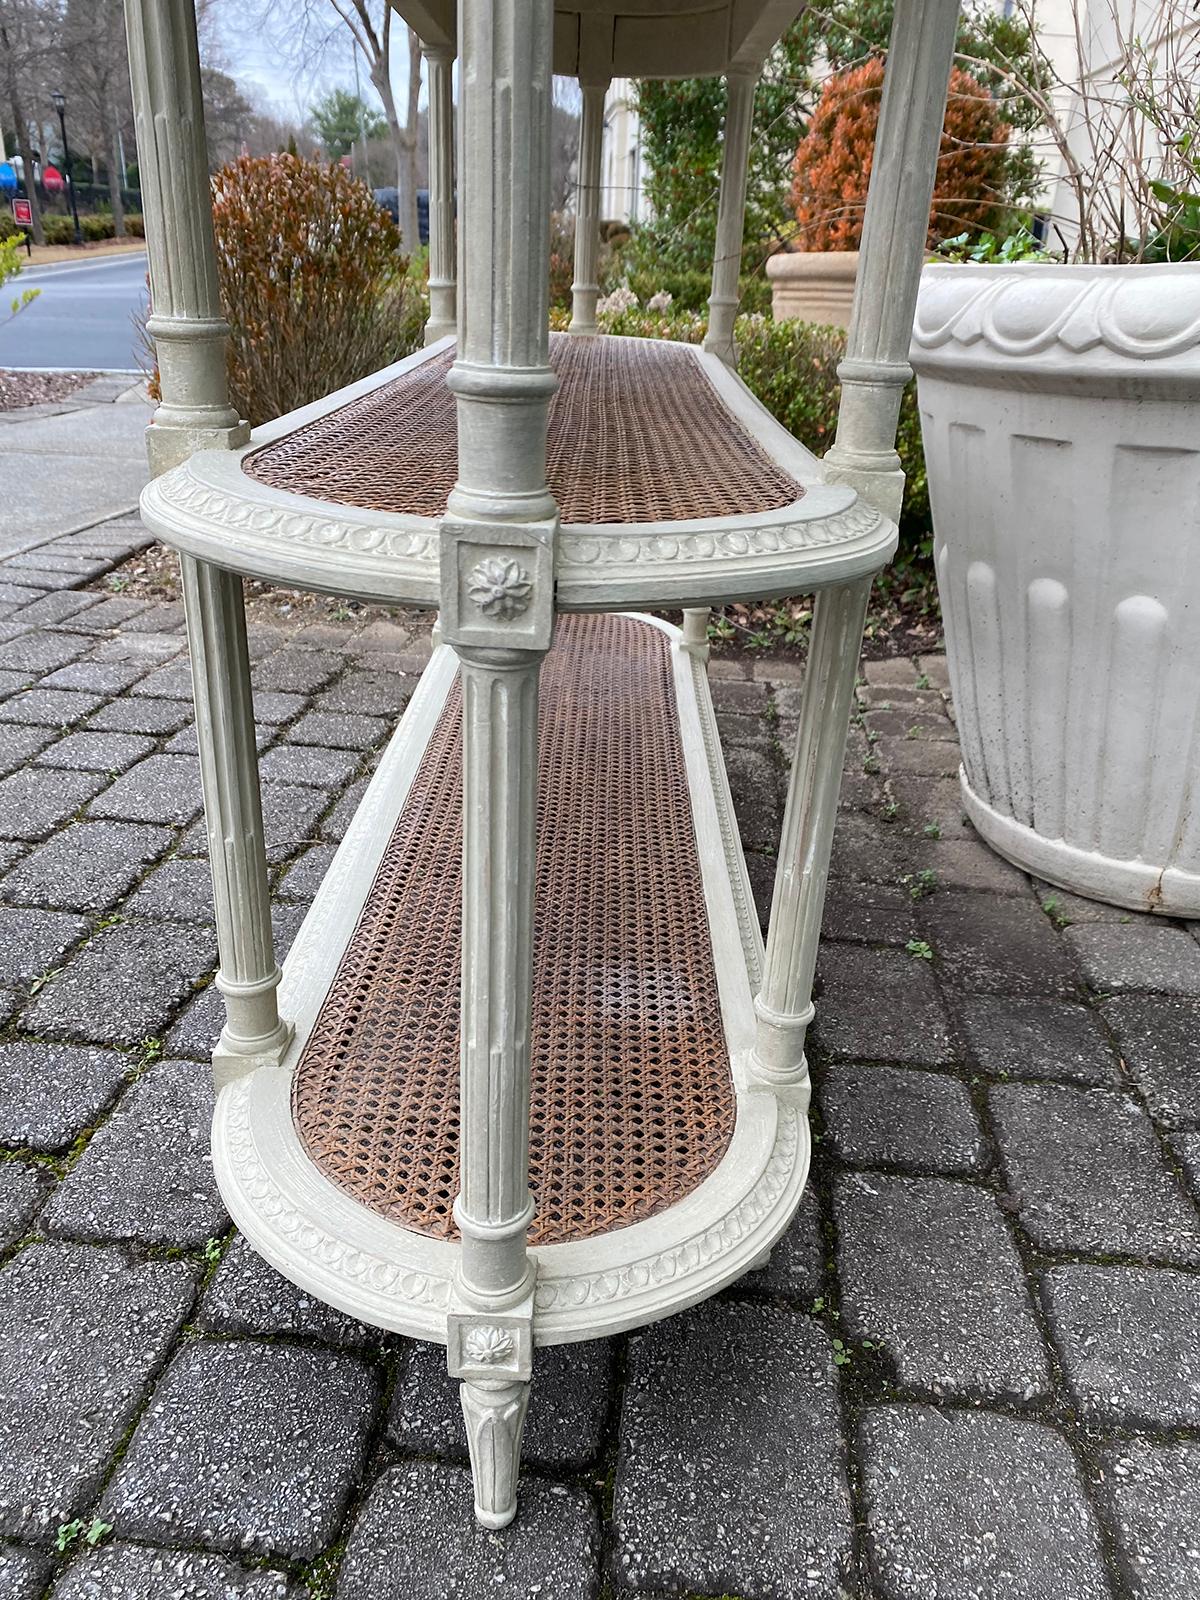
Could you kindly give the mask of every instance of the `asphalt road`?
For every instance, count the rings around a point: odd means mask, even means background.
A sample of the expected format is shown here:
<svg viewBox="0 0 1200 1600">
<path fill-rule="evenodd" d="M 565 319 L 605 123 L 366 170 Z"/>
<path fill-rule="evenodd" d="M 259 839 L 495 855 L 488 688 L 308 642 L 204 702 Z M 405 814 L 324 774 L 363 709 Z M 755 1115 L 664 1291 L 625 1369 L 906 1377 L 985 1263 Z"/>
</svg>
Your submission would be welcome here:
<svg viewBox="0 0 1200 1600">
<path fill-rule="evenodd" d="M 28 267 L 0 295 L 0 367 L 88 370 L 134 369 L 140 365 L 134 317 L 146 300 L 146 255 L 142 252 L 101 260 Z M 22 289 L 35 287 L 41 290 L 38 299 L 12 319 L 7 318 L 8 302 Z"/>
</svg>

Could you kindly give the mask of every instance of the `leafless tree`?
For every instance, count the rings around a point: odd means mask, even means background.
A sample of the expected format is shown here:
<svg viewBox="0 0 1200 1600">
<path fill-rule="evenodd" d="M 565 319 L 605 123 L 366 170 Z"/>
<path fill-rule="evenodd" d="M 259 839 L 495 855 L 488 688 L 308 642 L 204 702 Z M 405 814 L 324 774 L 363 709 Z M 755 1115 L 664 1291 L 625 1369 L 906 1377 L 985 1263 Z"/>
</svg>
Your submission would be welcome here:
<svg viewBox="0 0 1200 1600">
<path fill-rule="evenodd" d="M 582 99 L 572 83 L 556 77 L 551 113 L 550 135 L 551 147 L 551 208 L 557 212 L 573 209 Z"/>
<path fill-rule="evenodd" d="M 73 101 L 79 101 L 84 127 L 88 130 L 94 155 L 98 153 L 106 171 L 115 232 L 118 237 L 126 234 L 122 190 L 124 182 L 123 135 L 133 125 L 128 62 L 122 0 L 67 0 L 60 45 L 67 79 L 71 83 Z"/>
<path fill-rule="evenodd" d="M 358 53 L 383 107 L 395 160 L 400 226 L 405 243 L 411 247 L 418 239 L 417 202 L 416 198 L 419 142 L 420 42 L 415 30 L 401 23 L 388 0 L 257 0 L 256 14 L 261 26 L 269 28 L 281 51 L 298 66 L 312 65 L 347 40 Z M 393 86 L 394 79 L 400 83 L 399 93 Z"/>
<path fill-rule="evenodd" d="M 23 168 L 26 193 L 30 203 L 32 240 L 39 245 L 45 242 L 40 203 L 35 180 L 36 164 L 29 123 L 30 101 L 40 98 L 42 75 L 56 27 L 58 6 L 41 0 L 0 0 L 0 54 L 3 58 L 3 88 Z"/>
<path fill-rule="evenodd" d="M 420 41 L 414 29 L 406 26 L 408 67 L 405 88 L 405 118 L 401 123 L 392 83 L 394 9 L 388 0 L 325 0 L 349 28 L 356 46 L 366 62 L 371 80 L 382 102 L 396 157 L 399 223 L 405 244 L 411 249 L 418 241 L 417 179 L 418 106 L 420 86 Z"/>
<path fill-rule="evenodd" d="M 215 171 L 237 157 L 245 144 L 248 151 L 255 117 L 254 109 L 231 76 L 213 67 L 203 66 L 201 75 L 209 167 Z"/>
<path fill-rule="evenodd" d="M 307 123 L 300 123 L 274 109 L 263 111 L 253 111 L 247 123 L 242 141 L 249 155 L 256 157 L 284 152 L 289 152 L 303 156 L 308 154 L 315 142 L 315 135 Z"/>
</svg>

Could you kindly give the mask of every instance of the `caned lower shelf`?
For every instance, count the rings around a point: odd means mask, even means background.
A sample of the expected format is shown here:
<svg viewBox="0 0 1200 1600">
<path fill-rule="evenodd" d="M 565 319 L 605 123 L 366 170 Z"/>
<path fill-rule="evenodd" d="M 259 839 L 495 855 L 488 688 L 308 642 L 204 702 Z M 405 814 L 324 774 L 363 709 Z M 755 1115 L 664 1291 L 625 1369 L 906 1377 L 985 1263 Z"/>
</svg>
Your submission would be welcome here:
<svg viewBox="0 0 1200 1600">
<path fill-rule="evenodd" d="M 549 419 L 547 476 L 562 516 L 556 555 L 556 606 L 563 611 L 682 606 L 800 592 L 866 575 L 882 566 L 895 547 L 895 528 L 845 486 L 824 482 L 821 462 L 788 435 L 720 360 L 696 347 L 667 341 L 552 335 L 551 359 L 560 380 Z M 246 575 L 384 603 L 438 604 L 439 522 L 455 478 L 456 418 L 445 378 L 453 357 L 452 341 L 444 341 L 362 382 L 255 431 L 250 444 L 240 451 L 204 451 L 154 481 L 142 495 L 143 519 L 167 544 Z"/>
<path fill-rule="evenodd" d="M 720 758 L 704 673 L 665 623 L 611 616 L 564 619 L 542 675 L 530 1165 L 536 1211 L 529 1238 L 538 1258 L 535 1335 L 542 1343 L 584 1338 L 645 1322 L 700 1299 L 745 1271 L 785 1227 L 802 1190 L 808 1160 L 808 1127 L 799 1109 L 750 1084 L 746 1073 L 761 944 Z M 297 1035 L 287 1060 L 222 1088 L 214 1128 L 215 1169 L 229 1210 L 260 1253 L 321 1298 L 384 1328 L 444 1340 L 457 1238 L 450 1209 L 458 1182 L 458 1032 L 461 794 L 460 701 L 452 652 L 437 651 L 286 961 L 279 1000 Z"/>
</svg>

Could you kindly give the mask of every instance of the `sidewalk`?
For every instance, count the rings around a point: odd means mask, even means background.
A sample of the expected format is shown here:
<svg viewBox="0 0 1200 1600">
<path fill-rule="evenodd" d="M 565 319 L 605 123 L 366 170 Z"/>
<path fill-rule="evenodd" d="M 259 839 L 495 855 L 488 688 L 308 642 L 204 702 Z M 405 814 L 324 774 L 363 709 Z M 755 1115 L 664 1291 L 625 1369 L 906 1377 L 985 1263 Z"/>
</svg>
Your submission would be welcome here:
<svg viewBox="0 0 1200 1600">
<path fill-rule="evenodd" d="M 113 257 L 146 251 L 145 239 L 128 237 L 120 240 L 114 239 L 86 243 L 82 246 L 68 245 L 56 245 L 34 246 L 28 256 L 22 251 L 21 258 L 22 264 L 32 267 L 64 263 L 84 264 Z"/>
<path fill-rule="evenodd" d="M 100 376 L 62 400 L 17 411 L 0 411 L 0 556 L 11 556 L 114 516 L 135 516 L 139 492 L 147 479 L 144 433 L 151 412 L 143 397 L 144 382 L 126 374 Z"/>
<path fill-rule="evenodd" d="M 1186 1600 L 1200 1592 L 1200 947 L 1196 928 L 1135 917 L 1035 885 L 983 848 L 961 819 L 943 658 L 869 663 L 848 753 L 813 1044 L 815 1157 L 810 1193 L 769 1265 L 697 1310 L 628 1338 L 538 1353 L 518 1522 L 499 1535 L 475 1528 L 458 1404 L 440 1350 L 377 1334 L 291 1288 L 232 1234 L 206 1155 L 212 1096 L 205 1058 L 219 1026 L 214 944 L 181 608 L 122 596 L 105 576 L 145 539 L 132 517 L 109 510 L 135 483 L 140 407 L 113 405 L 0 425 L 0 449 L 30 462 L 53 427 L 86 465 L 36 537 L 11 522 L 0 570 L 0 1202 L 0 1597 L 14 1600 L 602 1600 L 670 1595 L 783 1600 Z M 286 948 L 420 673 L 427 645 L 403 620 L 365 611 L 344 621 L 251 626 L 277 936 Z M 800 687 L 790 664 L 714 661 L 712 678 L 743 838 L 766 907 Z M 86 508 L 118 441 L 122 452 L 100 516 Z"/>
</svg>

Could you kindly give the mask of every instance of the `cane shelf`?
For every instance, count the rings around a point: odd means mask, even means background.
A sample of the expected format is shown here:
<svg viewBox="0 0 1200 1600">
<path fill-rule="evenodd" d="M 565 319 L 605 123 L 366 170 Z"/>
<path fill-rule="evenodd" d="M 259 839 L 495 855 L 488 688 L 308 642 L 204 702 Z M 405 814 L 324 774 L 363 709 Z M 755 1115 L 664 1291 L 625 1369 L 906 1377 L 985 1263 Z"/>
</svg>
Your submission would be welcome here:
<svg viewBox="0 0 1200 1600">
<path fill-rule="evenodd" d="M 739 1276 L 785 1226 L 805 1180 L 809 1145 L 805 1118 L 745 1084 L 761 946 L 702 667 L 680 647 L 676 630 L 650 618 L 607 615 L 562 618 L 541 681 L 530 1161 L 535 1210 L 529 1241 L 539 1258 L 537 1340 L 551 1343 L 639 1324 Z M 435 654 L 283 967 L 280 1008 L 296 1025 L 296 1038 L 280 1069 L 255 1073 L 222 1090 L 213 1145 L 222 1190 L 238 1223 L 264 1256 L 331 1302 L 400 1332 L 443 1339 L 457 1236 L 450 1208 L 458 1186 L 458 1068 L 461 858 L 461 704 L 453 656 L 444 647 Z"/>
<path fill-rule="evenodd" d="M 820 462 L 787 434 L 720 359 L 696 347 L 654 340 L 554 335 L 550 357 L 560 382 L 549 413 L 548 479 L 561 513 L 555 604 L 560 612 L 680 606 L 802 592 L 876 571 L 895 546 L 893 526 L 846 488 L 824 482 Z M 164 541 L 248 576 L 384 603 L 437 604 L 440 520 L 455 477 L 454 399 L 444 383 L 453 352 L 445 342 L 256 432 L 242 451 L 202 451 L 152 484 L 143 499 L 143 516 Z"/>
</svg>

